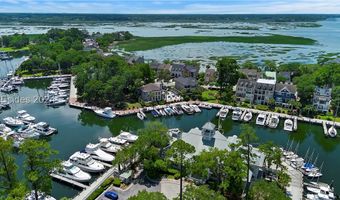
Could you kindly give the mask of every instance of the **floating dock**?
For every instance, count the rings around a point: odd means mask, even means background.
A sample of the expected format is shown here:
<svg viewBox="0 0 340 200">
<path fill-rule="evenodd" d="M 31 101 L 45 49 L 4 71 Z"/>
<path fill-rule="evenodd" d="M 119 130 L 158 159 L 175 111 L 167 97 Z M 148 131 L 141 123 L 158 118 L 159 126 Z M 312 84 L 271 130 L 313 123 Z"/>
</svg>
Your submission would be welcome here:
<svg viewBox="0 0 340 200">
<path fill-rule="evenodd" d="M 242 114 L 240 120 L 243 120 L 245 115 L 247 112 L 247 110 L 245 110 Z"/>
<path fill-rule="evenodd" d="M 297 117 L 294 117 L 293 130 L 296 131 L 297 131 Z"/>
<path fill-rule="evenodd" d="M 67 178 L 54 173 L 51 173 L 50 175 L 51 177 L 59 180 L 70 184 L 78 187 L 84 189 L 86 189 L 88 186 L 84 184 L 78 182 Z"/>
<path fill-rule="evenodd" d="M 325 136 L 328 136 L 328 131 L 327 127 L 326 122 L 324 122 L 322 123 Z"/>
</svg>

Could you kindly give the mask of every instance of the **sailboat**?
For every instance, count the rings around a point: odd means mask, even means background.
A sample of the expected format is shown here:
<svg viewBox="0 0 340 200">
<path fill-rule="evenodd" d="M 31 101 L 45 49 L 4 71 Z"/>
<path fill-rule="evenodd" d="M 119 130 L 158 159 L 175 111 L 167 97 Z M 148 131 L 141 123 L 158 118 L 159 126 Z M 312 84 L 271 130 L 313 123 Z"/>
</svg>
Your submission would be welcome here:
<svg viewBox="0 0 340 200">
<path fill-rule="evenodd" d="M 328 130 L 328 134 L 329 136 L 334 138 L 335 136 L 336 138 L 337 132 L 337 131 L 334 126 L 335 125 L 331 126 Z"/>
</svg>

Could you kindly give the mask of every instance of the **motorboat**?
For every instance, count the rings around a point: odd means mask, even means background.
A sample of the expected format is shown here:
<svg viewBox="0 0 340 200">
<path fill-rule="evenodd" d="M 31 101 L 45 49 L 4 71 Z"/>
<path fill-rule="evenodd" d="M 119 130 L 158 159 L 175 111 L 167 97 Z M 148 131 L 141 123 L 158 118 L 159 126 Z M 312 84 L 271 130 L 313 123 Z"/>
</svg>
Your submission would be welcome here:
<svg viewBox="0 0 340 200">
<path fill-rule="evenodd" d="M 119 135 L 117 136 L 118 138 L 123 139 L 129 142 L 135 142 L 138 138 L 138 136 L 130 133 L 129 132 L 121 131 Z"/>
<path fill-rule="evenodd" d="M 64 105 L 68 102 L 66 100 L 61 98 L 54 97 L 49 99 L 48 99 L 45 104 L 48 106 L 57 106 Z"/>
<path fill-rule="evenodd" d="M 121 150 L 121 147 L 118 145 L 113 144 L 107 139 L 109 138 L 101 138 L 99 139 L 100 143 L 100 148 L 104 151 L 110 153 L 116 153 Z"/>
<path fill-rule="evenodd" d="M 293 130 L 293 121 L 290 119 L 286 119 L 284 122 L 284 129 L 285 131 L 289 131 L 292 132 Z"/>
<path fill-rule="evenodd" d="M 72 155 L 71 156 L 69 159 L 70 162 L 81 169 L 88 172 L 92 172 L 96 173 L 104 171 L 105 169 L 104 165 L 93 159 L 90 154 L 79 152 L 77 152 Z"/>
<path fill-rule="evenodd" d="M 4 100 L 3 100 L 1 101 L 0 102 L 0 108 L 2 109 L 6 109 L 10 108 L 10 103 L 8 101 Z"/>
<path fill-rule="evenodd" d="M 0 124 L 0 135 L 6 135 L 12 132 L 12 129 L 8 127 L 4 124 Z"/>
<path fill-rule="evenodd" d="M 269 122 L 268 126 L 271 128 L 277 128 L 277 127 L 279 123 L 279 116 L 277 115 L 272 115 Z"/>
<path fill-rule="evenodd" d="M 35 191 L 31 191 L 31 193 L 27 194 L 25 198 L 25 200 L 56 200 L 55 198 L 42 192 L 38 192 L 38 199 L 36 199 L 35 195 Z"/>
<path fill-rule="evenodd" d="M 159 109 L 159 113 L 163 116 L 166 116 L 167 115 L 165 111 L 163 109 Z"/>
<path fill-rule="evenodd" d="M 19 77 L 16 76 L 16 77 L 11 78 L 11 84 L 14 85 L 23 85 L 24 83 L 23 79 Z"/>
<path fill-rule="evenodd" d="M 11 117 L 7 117 L 3 119 L 4 123 L 9 126 L 14 127 L 19 127 L 24 125 L 23 121 L 22 120 Z"/>
<path fill-rule="evenodd" d="M 219 119 L 225 120 L 229 111 L 229 109 L 225 108 L 221 108 L 221 109 L 218 114 L 218 116 L 221 118 Z"/>
<path fill-rule="evenodd" d="M 203 103 L 200 103 L 198 106 L 202 108 L 208 109 L 212 109 L 212 105 Z"/>
<path fill-rule="evenodd" d="M 99 116 L 106 118 L 112 119 L 117 116 L 116 115 L 116 113 L 115 115 L 110 107 L 107 107 L 103 109 L 94 110 L 95 113 Z"/>
<path fill-rule="evenodd" d="M 31 124 L 27 124 L 29 125 L 24 125 L 20 127 L 20 128 L 15 131 L 19 134 L 20 134 L 21 137 L 26 138 L 37 138 L 41 135 L 40 134 L 36 132 L 34 128 L 33 128 Z"/>
<path fill-rule="evenodd" d="M 128 141 L 127 140 L 116 137 L 111 137 L 108 139 L 111 143 L 121 145 L 126 145 Z"/>
<path fill-rule="evenodd" d="M 247 112 L 245 115 L 243 120 L 246 122 L 249 122 L 252 118 L 252 112 Z"/>
<path fill-rule="evenodd" d="M 328 130 L 328 135 L 331 137 L 336 137 L 337 133 L 337 131 L 334 126 L 331 126 Z"/>
<path fill-rule="evenodd" d="M 84 151 L 89 154 L 95 159 L 102 161 L 108 162 L 112 162 L 114 160 L 114 156 L 107 153 L 100 149 L 100 144 L 94 144 L 90 143 L 87 145 L 86 146 Z"/>
<path fill-rule="evenodd" d="M 319 170 L 313 170 L 309 172 L 308 171 L 307 176 L 310 178 L 317 178 L 322 176 L 323 175 L 320 171 L 319 173 Z"/>
<path fill-rule="evenodd" d="M 16 86 L 12 85 L 6 85 L 8 86 L 4 86 L 0 88 L 0 91 L 5 93 L 9 93 L 18 91 L 18 88 Z"/>
<path fill-rule="evenodd" d="M 264 126 L 265 124 L 266 118 L 266 114 L 262 113 L 261 113 L 257 116 L 256 123 L 258 125 Z"/>
<path fill-rule="evenodd" d="M 18 114 L 17 118 L 25 122 L 34 122 L 36 118 L 27 113 L 27 111 L 25 110 L 21 110 L 16 113 Z"/>
<path fill-rule="evenodd" d="M 181 136 L 182 132 L 177 128 L 172 128 L 174 129 L 170 129 L 169 128 L 168 133 L 171 137 L 179 139 Z"/>
<path fill-rule="evenodd" d="M 153 110 L 151 110 L 151 114 L 155 117 L 158 117 L 159 115 L 157 111 Z"/>
<path fill-rule="evenodd" d="M 177 111 L 178 115 L 183 115 L 184 113 L 180 104 L 177 104 L 175 107 Z"/>
<path fill-rule="evenodd" d="M 142 109 L 141 109 L 139 113 L 145 118 L 147 118 L 146 114 L 144 113 Z"/>
<path fill-rule="evenodd" d="M 202 111 L 200 109 L 197 105 L 192 104 L 188 105 L 190 106 L 192 110 L 195 110 L 193 111 L 197 113 Z"/>
<path fill-rule="evenodd" d="M 184 111 L 185 112 L 190 115 L 194 113 L 194 110 L 189 106 L 184 104 L 182 105 L 181 106 L 181 107 Z"/>
<path fill-rule="evenodd" d="M 144 120 L 144 116 L 139 112 L 138 111 L 137 116 L 140 120 Z"/>
<path fill-rule="evenodd" d="M 318 197 L 320 198 L 318 199 L 326 200 L 331 199 L 335 199 L 335 196 L 333 191 L 332 188 L 326 186 L 322 186 L 316 187 L 307 186 L 306 189 L 306 190 L 312 194 L 317 196 Z"/>
<path fill-rule="evenodd" d="M 45 122 L 40 122 L 38 123 L 33 125 L 34 130 L 42 135 L 47 136 L 51 135 L 57 132 L 57 129 L 49 126 L 49 124 Z"/>
<path fill-rule="evenodd" d="M 242 111 L 237 109 L 233 111 L 232 114 L 232 120 L 236 121 L 239 120 L 240 120 L 242 113 Z"/>
<path fill-rule="evenodd" d="M 163 110 L 169 115 L 173 115 L 176 113 L 169 107 L 167 107 Z"/>
<path fill-rule="evenodd" d="M 80 168 L 73 164 L 69 161 L 63 161 L 61 164 L 61 169 L 56 170 L 56 172 L 55 173 L 66 178 L 79 182 L 89 182 L 91 178 L 91 175 L 81 170 Z"/>
</svg>

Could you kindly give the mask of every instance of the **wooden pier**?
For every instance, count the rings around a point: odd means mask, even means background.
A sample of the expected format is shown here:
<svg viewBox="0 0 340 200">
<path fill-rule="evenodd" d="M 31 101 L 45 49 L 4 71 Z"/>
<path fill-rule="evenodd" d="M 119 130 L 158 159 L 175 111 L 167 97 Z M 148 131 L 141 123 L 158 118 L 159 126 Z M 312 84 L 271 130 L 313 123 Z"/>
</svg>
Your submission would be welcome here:
<svg viewBox="0 0 340 200">
<path fill-rule="evenodd" d="M 326 122 L 324 122 L 322 123 L 325 136 L 328 136 L 328 131 L 327 127 Z"/>
<path fill-rule="evenodd" d="M 244 120 L 244 117 L 247 112 L 247 110 L 245 110 L 242 114 L 240 120 Z"/>
<path fill-rule="evenodd" d="M 293 130 L 296 131 L 297 131 L 297 117 L 294 117 Z"/>
<path fill-rule="evenodd" d="M 84 184 L 78 182 L 67 178 L 54 173 L 51 173 L 50 176 L 55 179 L 65 182 L 78 187 L 84 189 L 86 189 L 88 186 Z"/>
<path fill-rule="evenodd" d="M 57 75 L 41 76 L 34 76 L 22 77 L 23 80 L 32 80 L 47 79 L 59 78 L 67 78 L 71 77 L 71 74 L 66 74 L 62 75 Z"/>
</svg>

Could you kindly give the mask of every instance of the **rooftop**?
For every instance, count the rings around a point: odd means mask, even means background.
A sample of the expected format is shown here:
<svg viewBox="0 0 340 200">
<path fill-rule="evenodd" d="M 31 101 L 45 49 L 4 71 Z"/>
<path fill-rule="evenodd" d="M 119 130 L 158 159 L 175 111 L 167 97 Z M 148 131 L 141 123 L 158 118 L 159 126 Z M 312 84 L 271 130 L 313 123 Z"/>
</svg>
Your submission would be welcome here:
<svg viewBox="0 0 340 200">
<path fill-rule="evenodd" d="M 162 89 L 161 84 L 159 83 L 151 83 L 147 84 L 141 87 L 141 89 L 143 92 L 147 92 L 158 91 Z"/>
<path fill-rule="evenodd" d="M 265 84 L 269 84 L 274 85 L 276 84 L 276 80 L 270 79 L 259 79 L 258 78 L 257 83 Z"/>
</svg>

